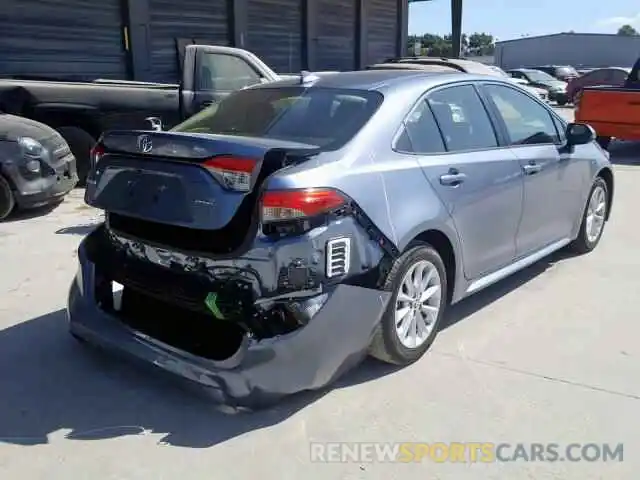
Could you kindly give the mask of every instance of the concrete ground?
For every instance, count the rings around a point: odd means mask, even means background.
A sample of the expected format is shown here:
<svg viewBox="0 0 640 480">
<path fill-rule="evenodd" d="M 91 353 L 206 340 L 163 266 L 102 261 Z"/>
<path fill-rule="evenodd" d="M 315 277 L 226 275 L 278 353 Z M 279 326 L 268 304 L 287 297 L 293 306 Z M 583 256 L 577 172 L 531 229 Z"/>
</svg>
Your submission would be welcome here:
<svg viewBox="0 0 640 480">
<path fill-rule="evenodd" d="M 613 216 L 596 251 L 578 259 L 556 255 L 465 301 L 451 311 L 451 325 L 443 331 L 426 357 L 409 368 L 394 370 L 369 361 L 346 377 L 328 393 L 296 396 L 267 411 L 248 414 L 223 413 L 200 396 L 183 390 L 170 379 L 156 376 L 78 345 L 66 332 L 64 311 L 67 289 L 76 270 L 75 249 L 81 238 L 100 217 L 82 204 L 81 192 L 76 192 L 53 211 L 0 224 L 0 479 L 297 479 L 304 478 L 329 479 L 630 479 L 638 477 L 640 436 L 636 419 L 640 408 L 639 285 L 638 281 L 640 233 L 636 210 L 640 196 L 640 146 L 614 146 L 617 188 Z M 624 443 L 624 462 L 589 462 L 462 464 L 425 462 L 412 464 L 352 462 L 330 464 L 309 462 L 311 442 L 420 442 L 599 443 Z"/>
</svg>

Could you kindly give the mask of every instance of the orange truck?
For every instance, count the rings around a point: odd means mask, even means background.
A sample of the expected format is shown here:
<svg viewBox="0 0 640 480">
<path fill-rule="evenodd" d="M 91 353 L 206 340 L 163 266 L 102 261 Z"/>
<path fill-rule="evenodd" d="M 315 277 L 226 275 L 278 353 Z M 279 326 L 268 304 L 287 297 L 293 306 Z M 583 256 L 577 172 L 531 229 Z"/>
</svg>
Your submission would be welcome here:
<svg viewBox="0 0 640 480">
<path fill-rule="evenodd" d="M 640 140 L 640 59 L 638 59 L 629 74 L 625 83 L 622 87 L 601 86 L 585 87 L 575 109 L 575 121 L 591 125 L 596 130 L 598 143 L 604 148 L 608 148 L 611 138 L 635 141 Z"/>
</svg>

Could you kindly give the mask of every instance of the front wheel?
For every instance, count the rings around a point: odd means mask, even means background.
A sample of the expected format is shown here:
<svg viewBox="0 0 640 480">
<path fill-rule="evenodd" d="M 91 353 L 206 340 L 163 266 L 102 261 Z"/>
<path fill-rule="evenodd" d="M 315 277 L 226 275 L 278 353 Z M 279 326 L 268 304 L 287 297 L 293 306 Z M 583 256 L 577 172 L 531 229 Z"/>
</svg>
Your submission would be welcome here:
<svg viewBox="0 0 640 480">
<path fill-rule="evenodd" d="M 584 211 L 580 228 L 577 238 L 569 245 L 570 249 L 579 254 L 588 253 L 595 249 L 602 236 L 609 206 L 608 188 L 606 183 L 602 178 L 598 177 L 593 185 Z"/>
<path fill-rule="evenodd" d="M 4 220 L 11 214 L 14 209 L 15 205 L 15 200 L 12 188 L 8 181 L 0 174 L 0 221 Z"/>
<path fill-rule="evenodd" d="M 445 265 L 437 251 L 430 244 L 417 243 L 396 260 L 386 279 L 384 289 L 393 293 L 388 305 L 374 336 L 369 351 L 370 355 L 384 362 L 399 365 L 408 365 L 422 357 L 434 340 L 443 317 L 447 301 L 447 281 Z"/>
</svg>

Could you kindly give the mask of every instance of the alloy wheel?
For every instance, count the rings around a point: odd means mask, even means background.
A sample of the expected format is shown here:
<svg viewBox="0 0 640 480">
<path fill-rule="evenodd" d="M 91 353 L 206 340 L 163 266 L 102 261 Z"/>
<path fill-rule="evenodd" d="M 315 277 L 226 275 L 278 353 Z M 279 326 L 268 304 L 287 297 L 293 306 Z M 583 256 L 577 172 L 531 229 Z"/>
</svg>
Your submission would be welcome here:
<svg viewBox="0 0 640 480">
<path fill-rule="evenodd" d="M 606 192 L 602 186 L 598 185 L 594 189 L 589 200 L 587 208 L 585 233 L 589 242 L 592 243 L 596 242 L 600 235 L 604 226 L 607 207 Z"/>
<path fill-rule="evenodd" d="M 399 340 L 405 347 L 412 349 L 419 348 L 429 337 L 436 323 L 441 306 L 442 281 L 436 266 L 426 260 L 420 260 L 411 266 L 403 277 L 396 300 L 395 313 L 396 332 Z"/>
</svg>

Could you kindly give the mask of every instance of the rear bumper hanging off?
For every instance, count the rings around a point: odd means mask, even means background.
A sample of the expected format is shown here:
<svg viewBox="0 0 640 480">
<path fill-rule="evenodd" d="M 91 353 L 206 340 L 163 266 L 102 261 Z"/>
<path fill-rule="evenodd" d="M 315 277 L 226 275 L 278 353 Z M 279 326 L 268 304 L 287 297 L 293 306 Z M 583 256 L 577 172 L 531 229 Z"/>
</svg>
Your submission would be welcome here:
<svg viewBox="0 0 640 480">
<path fill-rule="evenodd" d="M 80 271 L 71 287 L 68 300 L 68 319 L 71 332 L 89 343 L 157 367 L 206 388 L 220 402 L 236 406 L 259 408 L 274 402 L 284 396 L 302 391 L 319 389 L 329 384 L 360 361 L 365 356 L 375 329 L 389 301 L 390 293 L 372 288 L 345 284 L 339 284 L 326 291 L 327 299 L 307 324 L 289 333 L 259 340 L 245 337 L 238 351 L 231 357 L 223 361 L 215 361 L 200 357 L 158 341 L 136 331 L 117 317 L 100 308 L 94 294 L 96 265 L 88 258 L 83 243 L 79 250 Z"/>
</svg>

